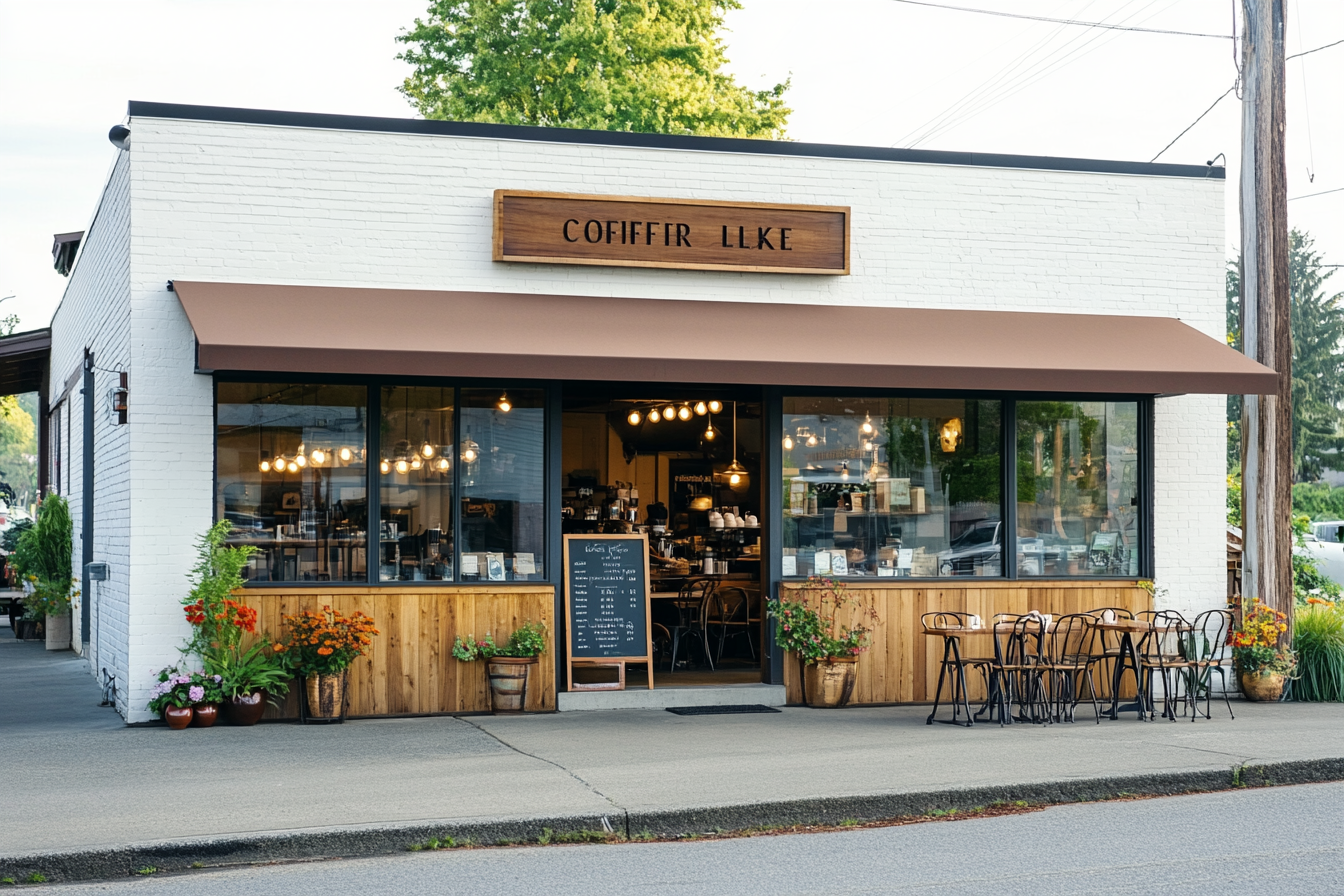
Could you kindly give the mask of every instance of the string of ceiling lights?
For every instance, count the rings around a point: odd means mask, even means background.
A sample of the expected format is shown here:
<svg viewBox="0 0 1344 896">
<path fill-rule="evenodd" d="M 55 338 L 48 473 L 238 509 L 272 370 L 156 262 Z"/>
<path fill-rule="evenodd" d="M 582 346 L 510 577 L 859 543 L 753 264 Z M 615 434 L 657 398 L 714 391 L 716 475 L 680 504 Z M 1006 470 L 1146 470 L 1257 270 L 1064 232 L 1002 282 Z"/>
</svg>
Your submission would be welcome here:
<svg viewBox="0 0 1344 896">
<path fill-rule="evenodd" d="M 293 455 L 264 450 L 263 445 L 263 427 L 258 425 L 258 468 L 261 473 L 295 474 L 310 466 L 318 468 L 350 465 L 357 458 L 362 463 L 367 457 L 366 448 L 343 445 L 328 447 L 318 445 L 309 449 L 306 443 L 301 441 Z M 452 468 L 452 446 L 444 443 L 443 432 L 437 442 L 429 438 L 429 422 L 425 421 L 425 435 L 417 449 L 409 438 L 410 413 L 408 392 L 407 405 L 403 410 L 404 424 L 403 438 L 393 446 L 391 457 L 380 457 L 379 468 L 381 473 L 405 474 L 428 467 L 433 473 L 448 474 Z M 480 446 L 467 433 L 463 440 L 461 458 L 468 465 L 475 463 L 480 457 Z M 497 411 L 508 414 L 514 406 L 504 391 L 494 405 Z"/>
<path fill-rule="evenodd" d="M 628 425 L 639 426 L 645 422 L 654 424 L 677 421 L 686 422 L 696 416 L 709 418 L 703 437 L 706 441 L 713 441 L 717 436 L 717 431 L 713 425 L 713 415 L 723 412 L 724 406 L 722 401 L 715 399 L 708 401 L 701 400 L 693 403 L 685 401 L 679 402 L 645 402 L 643 411 L 638 407 L 631 409 L 626 418 Z"/>
</svg>

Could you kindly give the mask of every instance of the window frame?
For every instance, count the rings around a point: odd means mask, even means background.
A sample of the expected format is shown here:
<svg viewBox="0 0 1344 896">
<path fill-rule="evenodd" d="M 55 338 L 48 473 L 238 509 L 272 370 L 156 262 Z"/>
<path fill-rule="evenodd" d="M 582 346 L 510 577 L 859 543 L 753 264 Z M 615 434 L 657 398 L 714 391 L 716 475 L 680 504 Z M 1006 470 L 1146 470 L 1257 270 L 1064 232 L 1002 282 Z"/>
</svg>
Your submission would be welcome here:
<svg viewBox="0 0 1344 896">
<path fill-rule="evenodd" d="M 1090 582 L 1152 580 L 1154 565 L 1154 396 L 1124 393 L 1004 392 L 981 390 L 882 389 L 831 387 L 784 387 L 774 387 L 776 411 L 766 419 L 771 431 L 766 435 L 769 443 L 778 446 L 783 440 L 783 402 L 791 397 L 882 398 L 953 398 L 971 400 L 997 400 L 1002 402 L 999 447 L 1001 460 L 1000 513 L 1003 524 L 1001 575 L 995 576 L 970 576 L 900 577 L 894 580 L 863 576 L 841 576 L 844 582 L 879 582 L 891 588 L 936 583 L 945 586 L 956 582 L 972 588 L 976 583 L 1010 581 L 1029 583 L 1053 581 Z M 1017 501 L 1017 403 L 1026 401 L 1137 402 L 1139 458 L 1139 575 L 1019 576 L 1016 561 Z M 782 484 L 775 483 L 773 526 L 782 527 L 784 515 Z M 806 581 L 806 576 L 780 576 L 776 581 L 793 583 Z M 769 475 L 775 480 L 781 480 L 779 461 Z"/>
<path fill-rule="evenodd" d="M 379 580 L 380 529 L 382 500 L 381 477 L 377 460 L 383 448 L 381 431 L 382 391 L 387 386 L 443 388 L 453 390 L 454 407 L 452 436 L 454 447 L 460 443 L 461 394 L 464 389 L 536 388 L 544 392 L 543 453 L 543 559 L 544 575 L 534 583 L 556 585 L 560 579 L 555 568 L 559 555 L 551 556 L 553 534 L 559 527 L 551 518 L 552 494 L 553 465 L 558 451 L 555 414 L 558 388 L 554 382 L 520 379 L 433 377 L 411 377 L 374 375 L 290 373 L 266 372 L 214 372 L 212 386 L 213 455 L 212 516 L 218 521 L 219 460 L 218 455 L 218 396 L 220 383 L 284 382 L 300 385 L 342 385 L 363 387 L 366 391 L 367 437 L 366 492 L 369 509 L 366 531 L 366 576 L 364 581 L 336 582 L 299 581 L 287 582 L 246 582 L 244 588 L 329 588 L 333 587 L 424 588 L 451 586 L 518 585 L 527 583 L 466 581 L 461 578 L 460 564 L 461 546 L 461 464 L 454 463 L 452 477 L 453 579 L 419 581 Z"/>
</svg>

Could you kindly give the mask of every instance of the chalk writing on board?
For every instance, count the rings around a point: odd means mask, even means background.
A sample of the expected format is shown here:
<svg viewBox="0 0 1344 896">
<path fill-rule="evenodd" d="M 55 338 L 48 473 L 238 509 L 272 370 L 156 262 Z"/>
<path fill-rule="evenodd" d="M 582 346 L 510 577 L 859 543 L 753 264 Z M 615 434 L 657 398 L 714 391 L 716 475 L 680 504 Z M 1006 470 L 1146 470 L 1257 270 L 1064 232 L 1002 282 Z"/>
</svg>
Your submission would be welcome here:
<svg viewBox="0 0 1344 896">
<path fill-rule="evenodd" d="M 570 654 L 576 658 L 628 657 L 647 655 L 647 589 L 645 579 L 645 549 L 643 540 L 592 539 L 573 538 L 569 543 L 567 576 L 568 580 Z"/>
</svg>

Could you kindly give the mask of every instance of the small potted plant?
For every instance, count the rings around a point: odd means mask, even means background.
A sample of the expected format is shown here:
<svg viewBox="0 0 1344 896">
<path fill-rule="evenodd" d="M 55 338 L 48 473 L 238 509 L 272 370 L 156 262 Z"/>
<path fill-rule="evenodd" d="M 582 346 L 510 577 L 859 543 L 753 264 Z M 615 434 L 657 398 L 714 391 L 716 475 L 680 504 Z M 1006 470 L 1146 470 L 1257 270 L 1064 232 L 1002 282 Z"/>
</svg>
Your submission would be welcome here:
<svg viewBox="0 0 1344 896">
<path fill-rule="evenodd" d="M 780 597 L 767 601 L 768 614 L 776 620 L 776 641 L 784 649 L 793 653 L 798 661 L 804 692 L 804 702 L 810 706 L 833 708 L 845 705 L 852 695 L 856 677 L 856 665 L 860 654 L 868 648 L 871 628 L 861 622 L 841 624 L 842 611 L 850 617 L 855 609 L 870 621 L 877 622 L 877 612 L 848 593 L 843 585 L 833 580 L 814 576 L 797 589 L 781 589 Z"/>
<path fill-rule="evenodd" d="M 347 617 L 326 605 L 319 612 L 305 610 L 300 613 L 283 617 L 287 630 L 285 641 L 274 648 L 276 652 L 283 655 L 288 666 L 305 680 L 306 718 L 323 721 L 341 721 L 344 717 L 347 671 L 351 664 L 369 649 L 373 636 L 379 634 L 371 618 L 358 611 Z"/>
<path fill-rule="evenodd" d="M 525 622 L 513 632 L 503 646 L 498 646 L 489 632 L 483 639 L 478 639 L 472 634 L 456 637 L 451 655 L 463 662 L 486 660 L 492 711 L 497 714 L 525 712 L 529 679 L 547 645 L 547 629 L 543 622 Z"/>
<path fill-rule="evenodd" d="M 1286 615 L 1263 604 L 1257 597 L 1245 611 L 1241 622 L 1232 633 L 1233 658 L 1237 669 L 1242 690 L 1247 699 L 1259 702 L 1274 702 L 1280 699 L 1287 679 L 1292 676 L 1297 666 L 1297 659 L 1293 649 L 1280 643 L 1287 630 Z"/>
<path fill-rule="evenodd" d="M 152 712 L 161 715 L 171 730 L 182 730 L 190 725 L 194 717 L 193 703 L 205 697 L 204 686 L 192 684 L 192 674 L 182 672 L 175 667 L 166 667 L 158 672 L 156 683 L 151 690 L 151 697 L 147 708 Z"/>
<path fill-rule="evenodd" d="M 191 727 L 210 728 L 217 719 L 220 704 L 223 698 L 221 687 L 222 677 L 217 674 L 212 674 L 199 670 L 190 674 L 188 686 L 188 696 L 192 703 Z"/>
<path fill-rule="evenodd" d="M 224 716 L 229 725 L 242 726 L 256 725 L 264 713 L 268 697 L 272 701 L 288 692 L 293 675 L 268 639 L 263 638 L 246 650 L 238 649 L 221 654 L 213 659 L 210 667 L 220 674 Z"/>
</svg>

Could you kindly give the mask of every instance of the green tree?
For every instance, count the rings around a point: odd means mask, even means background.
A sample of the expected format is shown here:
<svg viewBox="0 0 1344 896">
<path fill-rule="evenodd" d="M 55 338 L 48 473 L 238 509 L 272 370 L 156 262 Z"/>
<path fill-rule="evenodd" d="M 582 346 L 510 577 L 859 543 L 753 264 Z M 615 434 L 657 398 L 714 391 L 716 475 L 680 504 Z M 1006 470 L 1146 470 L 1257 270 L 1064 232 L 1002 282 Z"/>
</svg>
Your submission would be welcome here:
<svg viewBox="0 0 1344 896">
<path fill-rule="evenodd" d="M 1344 354 L 1340 353 L 1344 334 L 1344 292 L 1327 295 L 1323 285 L 1334 272 L 1323 267 L 1321 255 L 1312 249 L 1313 241 L 1305 232 L 1294 229 L 1290 235 L 1289 284 L 1293 349 L 1293 431 L 1292 435 L 1294 474 L 1297 482 L 1318 479 L 1323 469 L 1344 469 L 1344 440 L 1341 435 L 1344 413 L 1339 407 L 1344 398 Z M 1239 262 L 1229 263 L 1227 275 L 1228 344 L 1241 350 L 1239 311 Z M 1228 396 L 1228 468 L 1240 466 L 1241 396 Z"/>
<path fill-rule="evenodd" d="M 721 69 L 727 61 L 718 35 L 726 12 L 740 7 L 738 0 L 431 0 L 427 17 L 396 38 L 408 47 L 399 57 L 415 66 L 400 90 L 426 118 L 638 132 L 769 138 L 782 138 L 790 110 L 782 100 L 789 82 L 761 91 L 749 91 Z"/>
<path fill-rule="evenodd" d="M 36 431 L 32 409 L 36 397 L 34 393 L 26 396 L 0 396 L 0 497 L 10 505 L 24 506 L 36 500 L 37 480 L 37 456 Z"/>
</svg>

